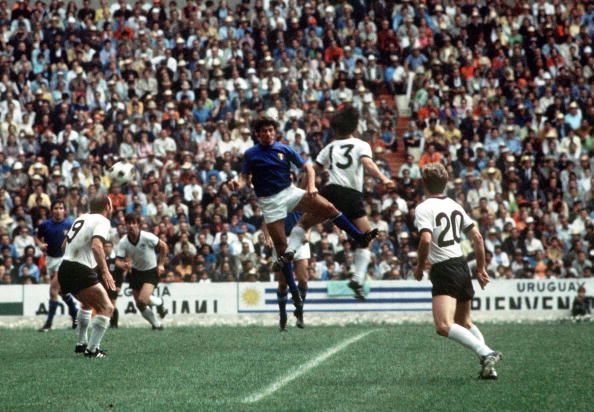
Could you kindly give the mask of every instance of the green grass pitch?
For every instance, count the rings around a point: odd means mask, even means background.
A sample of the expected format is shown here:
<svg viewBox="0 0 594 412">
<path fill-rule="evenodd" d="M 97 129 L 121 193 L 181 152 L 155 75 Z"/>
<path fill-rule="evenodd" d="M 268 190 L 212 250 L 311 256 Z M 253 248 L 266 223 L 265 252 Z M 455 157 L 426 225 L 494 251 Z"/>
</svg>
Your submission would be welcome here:
<svg viewBox="0 0 594 412">
<path fill-rule="evenodd" d="M 504 359 L 497 367 L 500 377 L 498 381 L 477 381 L 478 362 L 471 352 L 448 340 L 437 336 L 429 324 L 338 326 L 309 327 L 304 330 L 293 328 L 282 334 L 272 327 L 178 327 L 155 333 L 148 328 L 108 330 L 103 345 L 110 356 L 106 359 L 87 359 L 74 354 L 74 333 L 68 330 L 55 330 L 45 335 L 32 330 L 0 330 L 0 411 L 64 410 L 69 411 L 98 410 L 143 411 L 198 410 L 261 411 L 277 410 L 392 411 L 446 410 L 465 411 L 483 410 L 502 411 L 591 411 L 594 383 L 594 324 L 541 323 L 537 324 L 488 324 L 480 326 L 488 344 L 504 353 Z M 245 403 L 246 398 L 261 392 L 302 365 L 344 342 L 368 331 L 373 331 L 306 371 L 297 378 L 257 402 Z"/>
</svg>

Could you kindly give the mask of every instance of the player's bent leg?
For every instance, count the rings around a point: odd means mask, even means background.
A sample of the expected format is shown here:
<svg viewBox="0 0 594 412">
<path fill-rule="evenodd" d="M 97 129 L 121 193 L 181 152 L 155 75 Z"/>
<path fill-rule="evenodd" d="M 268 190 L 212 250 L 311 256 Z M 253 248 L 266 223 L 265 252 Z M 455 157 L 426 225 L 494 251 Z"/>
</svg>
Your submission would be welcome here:
<svg viewBox="0 0 594 412">
<path fill-rule="evenodd" d="M 365 233 L 361 232 L 357 227 L 328 200 L 319 194 L 314 198 L 304 197 L 295 209 L 304 212 L 300 222 L 304 229 L 308 229 L 316 224 L 321 223 L 327 220 L 331 220 L 335 225 L 346 232 L 362 246 L 367 246 L 372 239 L 377 235 L 377 231 L 372 231 Z"/>
<path fill-rule="evenodd" d="M 456 299 L 447 295 L 438 295 L 433 297 L 432 304 L 432 309 L 435 328 L 437 333 L 442 336 L 448 337 L 451 326 L 454 324 L 454 316 L 456 308 Z"/>
<path fill-rule="evenodd" d="M 456 310 L 454 319 L 455 323 L 456 323 L 468 329 L 477 339 L 483 343 L 486 342 L 482 334 L 479 329 L 471 320 L 470 311 L 471 313 L 471 300 L 463 302 L 457 302 Z"/>
<path fill-rule="evenodd" d="M 477 338 L 466 328 L 454 322 L 456 310 L 456 299 L 447 295 L 438 295 L 433 297 L 433 309 L 434 321 L 437 333 L 455 341 L 476 353 L 479 357 L 483 366 L 480 376 L 485 376 L 490 375 L 494 366 L 501 358 L 499 353 L 492 350 Z"/>
<path fill-rule="evenodd" d="M 110 300 L 104 287 L 99 283 L 76 292 L 76 298 L 86 307 L 90 306 L 95 309 L 96 315 L 91 324 L 91 333 L 85 353 L 85 357 L 94 357 L 101 358 L 106 356 L 105 352 L 100 350 L 100 344 L 105 332 L 109 325 L 109 321 L 114 308 Z"/>
<path fill-rule="evenodd" d="M 153 330 L 163 330 L 163 327 L 160 321 L 155 315 L 152 309 L 151 304 L 151 296 L 154 290 L 155 286 L 151 283 L 143 283 L 135 298 L 136 298 L 137 306 L 141 312 L 141 314 L 151 325 Z"/>
<path fill-rule="evenodd" d="M 462 302 L 458 302 L 456 307 L 455 318 L 455 323 L 465 328 L 483 345 L 487 347 L 483 336 L 478 327 L 472 323 L 470 314 L 471 310 L 471 300 Z M 502 359 L 502 354 L 496 351 L 492 351 L 485 356 L 479 356 L 481 366 L 481 370 L 479 374 L 479 379 L 494 380 L 499 378 L 494 367 L 497 362 Z"/>
</svg>

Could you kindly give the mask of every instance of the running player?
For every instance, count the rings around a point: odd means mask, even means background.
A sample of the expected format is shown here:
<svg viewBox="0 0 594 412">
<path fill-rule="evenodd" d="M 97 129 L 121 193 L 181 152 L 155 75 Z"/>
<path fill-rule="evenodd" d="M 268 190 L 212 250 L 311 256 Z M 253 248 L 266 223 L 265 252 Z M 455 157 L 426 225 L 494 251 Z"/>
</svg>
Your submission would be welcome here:
<svg viewBox="0 0 594 412">
<path fill-rule="evenodd" d="M 123 282 L 124 273 L 116 264 L 116 259 L 115 252 L 113 248 L 113 243 L 110 241 L 105 241 L 104 247 L 108 268 L 114 279 L 116 289 L 112 291 L 108 290 L 107 292 L 114 309 L 110 322 L 110 328 L 118 328 L 119 312 L 116 306 L 116 301 L 121 289 Z"/>
<path fill-rule="evenodd" d="M 153 312 L 152 307 L 155 306 L 161 320 L 168 312 L 164 307 L 163 299 L 152 295 L 154 290 L 158 283 L 160 275 L 165 272 L 164 264 L 168 251 L 168 245 L 153 234 L 140 229 L 141 222 L 140 217 L 134 214 L 127 214 L 125 218 L 128 233 L 119 242 L 116 255 L 116 265 L 124 271 L 128 272 L 128 281 L 133 293 L 136 305 L 141 314 L 152 326 L 152 330 L 163 330 L 163 325 Z M 157 263 L 157 253 L 160 255 Z"/>
<path fill-rule="evenodd" d="M 90 213 L 83 214 L 76 219 L 66 236 L 63 246 L 66 250 L 58 271 L 58 280 L 63 293 L 72 293 L 81 303 L 81 308 L 78 313 L 77 318 L 78 323 L 77 330 L 78 340 L 75 349 L 75 353 L 84 353 L 85 357 L 102 358 L 106 357 L 106 353 L 100 349 L 100 343 L 109 324 L 110 318 L 113 312 L 113 308 L 106 291 L 115 291 L 115 284 L 107 266 L 104 248 L 104 242 L 109 239 L 111 227 L 109 219 L 113 210 L 111 201 L 106 195 L 98 195 L 90 198 Z M 92 308 L 96 310 L 96 315 L 92 322 L 92 330 L 89 338 L 87 337 L 88 327 L 91 322 Z M 99 281 L 97 270 L 105 284 L 105 289 Z"/>
<path fill-rule="evenodd" d="M 363 233 L 326 199 L 319 195 L 315 183 L 315 170 L 311 163 L 306 163 L 294 149 L 276 141 L 277 123 L 270 118 L 262 118 L 254 121 L 253 128 L 258 142 L 244 153 L 242 170 L 238 180 L 229 181 L 233 188 L 237 190 L 252 183 L 271 238 L 291 293 L 293 302 L 298 310 L 303 304 L 293 276 L 292 261 L 296 251 L 303 243 L 306 230 L 318 223 L 330 219 L 339 227 L 344 230 L 359 243 L 367 245 L 377 232 L 373 231 Z M 292 184 L 290 173 L 292 164 L 305 171 L 306 191 Z M 303 212 L 301 219 L 293 228 L 288 239 L 285 233 L 285 220 L 287 213 L 294 210 Z"/>
<path fill-rule="evenodd" d="M 38 228 L 36 238 L 37 243 L 42 251 L 46 253 L 46 268 L 47 274 L 50 278 L 50 293 L 49 308 L 47 318 L 43 326 L 39 331 L 44 332 L 51 330 L 54 317 L 56 313 L 58 305 L 58 296 L 60 293 L 60 288 L 57 276 L 58 269 L 63 257 L 62 245 L 67 233 L 73 222 L 71 218 L 65 216 L 65 204 L 63 200 L 55 200 L 51 206 L 52 217 L 44 221 Z M 64 294 L 61 299 L 67 304 L 72 321 L 72 329 L 76 328 L 77 306 L 71 294 Z"/>
<path fill-rule="evenodd" d="M 297 250 L 294 257 L 294 273 L 297 279 L 299 293 L 304 305 L 308 287 L 308 275 L 307 270 L 309 261 L 311 254 L 309 242 L 306 240 Z M 281 332 L 286 331 L 287 318 L 286 305 L 288 293 L 286 280 L 282 273 L 282 266 L 275 262 L 273 269 L 276 274 L 278 284 L 277 295 L 277 300 L 279 308 L 279 323 Z M 285 219 L 285 234 L 288 236 L 301 217 L 301 212 L 290 212 Z M 294 315 L 297 319 L 296 324 L 297 327 L 303 329 L 305 326 L 303 317 L 304 309 L 302 304 L 301 308 L 295 308 Z M 266 229 L 266 225 L 262 225 L 265 236 L 269 237 Z M 272 253 L 276 256 L 276 252 Z"/>
<path fill-rule="evenodd" d="M 479 357 L 482 367 L 479 379 L 498 379 L 494 366 L 502 357 L 501 353 L 494 351 L 487 346 L 479 329 L 471 322 L 470 311 L 474 292 L 469 268 L 464 258 L 460 244 L 462 231 L 472 240 L 477 263 L 477 279 L 482 289 L 490 282 L 485 266 L 485 254 L 482 236 L 472 220 L 458 203 L 442 195 L 448 180 L 448 174 L 442 163 L 430 163 L 422 168 L 422 177 L 427 197 L 415 210 L 415 224 L 420 233 L 420 242 L 418 248 L 418 265 L 415 270 L 415 278 L 420 281 L 423 277 L 423 271 L 428 259 L 432 265 L 429 275 L 432 285 L 434 323 L 438 334 L 449 338 L 474 351 Z"/>
<path fill-rule="evenodd" d="M 387 188 L 393 188 L 395 183 L 381 172 L 373 160 L 371 147 L 367 142 L 352 136 L 359 124 L 359 115 L 357 109 L 349 105 L 345 107 L 335 114 L 331 120 L 331 126 L 337 138 L 322 149 L 315 160 L 319 169 L 323 167 L 327 170 L 329 178 L 326 186 L 321 190 L 321 194 L 346 215 L 362 233 L 368 232 L 372 229 L 367 218 L 363 198 L 364 171 L 376 178 Z M 353 291 L 357 299 L 361 300 L 365 299 L 363 287 L 367 273 L 367 269 L 371 260 L 371 253 L 368 247 L 359 244 L 354 246 L 354 260 L 355 272 L 348 285 Z"/>
</svg>

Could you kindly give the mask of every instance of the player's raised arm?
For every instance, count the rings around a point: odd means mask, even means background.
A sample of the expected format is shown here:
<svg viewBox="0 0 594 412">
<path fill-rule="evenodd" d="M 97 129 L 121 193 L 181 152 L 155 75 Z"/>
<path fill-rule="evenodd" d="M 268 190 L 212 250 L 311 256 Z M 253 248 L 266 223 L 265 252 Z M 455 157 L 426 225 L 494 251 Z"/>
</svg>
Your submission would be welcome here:
<svg viewBox="0 0 594 412">
<path fill-rule="evenodd" d="M 473 246 L 474 250 L 477 264 L 477 278 L 482 289 L 489 283 L 490 279 L 486 270 L 485 256 L 485 252 L 483 239 L 477 227 L 474 226 L 468 231 L 467 236 L 471 239 Z"/>
<path fill-rule="evenodd" d="M 394 182 L 380 171 L 376 163 L 370 158 L 366 156 L 361 157 L 361 161 L 367 174 L 371 175 L 371 176 L 380 180 L 382 184 L 384 184 L 387 188 L 391 188 L 395 186 Z"/>
</svg>

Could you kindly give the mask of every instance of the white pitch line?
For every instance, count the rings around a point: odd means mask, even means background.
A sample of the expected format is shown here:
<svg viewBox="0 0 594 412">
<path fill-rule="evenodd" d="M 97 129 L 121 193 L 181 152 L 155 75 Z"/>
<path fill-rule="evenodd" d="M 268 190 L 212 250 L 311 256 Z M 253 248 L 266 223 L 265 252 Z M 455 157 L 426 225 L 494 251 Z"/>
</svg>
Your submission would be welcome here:
<svg viewBox="0 0 594 412">
<path fill-rule="evenodd" d="M 314 368 L 326 360 L 330 357 L 344 349 L 350 345 L 362 339 L 371 333 L 377 331 L 377 329 L 368 331 L 348 339 L 329 349 L 315 358 L 302 365 L 295 371 L 282 378 L 276 382 L 270 385 L 261 391 L 247 397 L 241 402 L 245 403 L 255 403 L 270 395 L 290 382 Z"/>
</svg>

